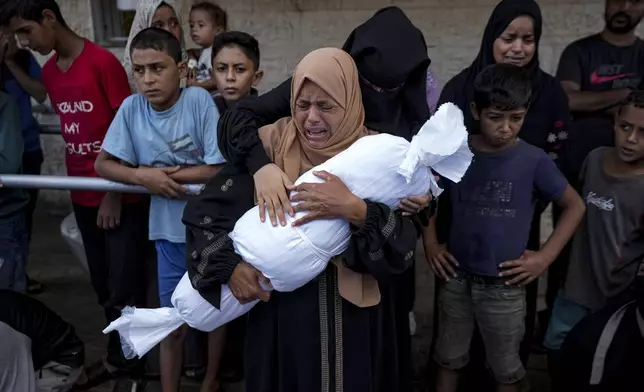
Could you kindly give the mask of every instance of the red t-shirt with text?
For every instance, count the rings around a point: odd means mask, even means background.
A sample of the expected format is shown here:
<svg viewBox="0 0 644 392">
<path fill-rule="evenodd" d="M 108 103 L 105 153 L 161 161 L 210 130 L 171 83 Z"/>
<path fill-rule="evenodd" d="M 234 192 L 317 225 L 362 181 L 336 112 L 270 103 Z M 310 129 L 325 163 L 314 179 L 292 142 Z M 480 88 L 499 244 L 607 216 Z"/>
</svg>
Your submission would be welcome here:
<svg viewBox="0 0 644 392">
<path fill-rule="evenodd" d="M 81 53 L 73 62 L 67 71 L 63 72 L 57 66 L 57 56 L 53 56 L 45 64 L 42 70 L 42 79 L 54 109 L 60 118 L 62 135 L 66 144 L 66 166 L 68 176 L 99 177 L 94 169 L 94 163 L 101 149 L 103 140 L 117 110 L 121 104 L 131 93 L 126 72 L 118 60 L 112 53 L 92 42 L 86 40 Z M 89 191 L 71 191 L 71 198 L 73 203 L 85 206 L 99 206 L 104 193 Z M 124 195 L 123 202 L 139 200 L 139 195 Z"/>
</svg>

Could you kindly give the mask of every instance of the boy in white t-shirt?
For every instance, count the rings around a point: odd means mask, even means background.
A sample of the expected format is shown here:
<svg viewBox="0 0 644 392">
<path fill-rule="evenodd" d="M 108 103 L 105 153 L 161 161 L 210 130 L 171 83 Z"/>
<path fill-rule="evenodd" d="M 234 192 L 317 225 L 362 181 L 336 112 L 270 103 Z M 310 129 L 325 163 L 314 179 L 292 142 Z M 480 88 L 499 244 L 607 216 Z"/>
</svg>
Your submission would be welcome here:
<svg viewBox="0 0 644 392">
<path fill-rule="evenodd" d="M 214 39 L 218 34 L 227 31 L 227 14 L 222 8 L 215 4 L 208 2 L 201 2 L 192 6 L 189 21 L 192 41 L 202 48 L 199 59 L 194 67 L 190 67 L 190 70 L 187 85 L 201 87 L 207 90 L 212 94 L 216 93 L 217 87 L 216 83 L 212 75 L 212 47 Z"/>
</svg>

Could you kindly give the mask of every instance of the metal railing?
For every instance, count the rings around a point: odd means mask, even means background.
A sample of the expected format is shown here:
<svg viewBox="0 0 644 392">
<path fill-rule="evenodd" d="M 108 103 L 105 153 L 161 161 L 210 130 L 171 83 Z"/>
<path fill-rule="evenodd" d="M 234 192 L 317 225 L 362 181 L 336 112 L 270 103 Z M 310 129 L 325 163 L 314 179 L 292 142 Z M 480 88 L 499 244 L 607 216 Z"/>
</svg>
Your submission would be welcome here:
<svg viewBox="0 0 644 392">
<path fill-rule="evenodd" d="M 88 191 L 150 194 L 149 190 L 142 186 L 131 185 L 107 180 L 101 178 L 85 177 L 53 176 L 49 175 L 0 175 L 0 187 L 31 189 L 65 190 L 78 191 Z M 204 185 L 198 184 L 183 185 L 188 189 L 189 194 L 194 195 L 198 195 L 204 187 Z"/>
</svg>

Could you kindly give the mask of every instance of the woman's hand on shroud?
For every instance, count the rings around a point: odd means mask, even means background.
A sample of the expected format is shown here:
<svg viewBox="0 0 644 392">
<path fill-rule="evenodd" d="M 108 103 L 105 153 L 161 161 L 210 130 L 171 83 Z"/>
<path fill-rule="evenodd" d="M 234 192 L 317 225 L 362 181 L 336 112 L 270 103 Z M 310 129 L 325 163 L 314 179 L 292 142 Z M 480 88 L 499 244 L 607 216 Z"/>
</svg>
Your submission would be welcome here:
<svg viewBox="0 0 644 392">
<path fill-rule="evenodd" d="M 228 286 L 234 296 L 242 305 L 259 299 L 266 302 L 270 299 L 270 291 L 265 291 L 260 284 L 261 281 L 266 287 L 271 287 L 269 279 L 265 277 L 262 273 L 247 262 L 241 261 L 235 268 L 228 282 Z"/>
<path fill-rule="evenodd" d="M 364 222 L 366 218 L 367 206 L 364 201 L 349 191 L 345 184 L 336 176 L 325 171 L 313 172 L 314 175 L 325 180 L 323 183 L 303 183 L 295 186 L 291 186 L 287 189 L 296 193 L 291 196 L 291 202 L 300 202 L 293 207 L 295 212 L 306 211 L 309 213 L 294 222 L 292 226 L 300 226 L 313 220 L 327 218 L 345 218 L 354 225 L 361 226 Z"/>
<path fill-rule="evenodd" d="M 294 211 L 289 201 L 287 188 L 293 184 L 283 171 L 276 164 L 269 164 L 264 166 L 253 175 L 261 221 L 264 222 L 266 217 L 266 210 L 268 209 L 269 218 L 273 226 L 277 226 L 278 218 L 282 227 L 286 225 L 285 213 L 294 216 Z"/>
</svg>

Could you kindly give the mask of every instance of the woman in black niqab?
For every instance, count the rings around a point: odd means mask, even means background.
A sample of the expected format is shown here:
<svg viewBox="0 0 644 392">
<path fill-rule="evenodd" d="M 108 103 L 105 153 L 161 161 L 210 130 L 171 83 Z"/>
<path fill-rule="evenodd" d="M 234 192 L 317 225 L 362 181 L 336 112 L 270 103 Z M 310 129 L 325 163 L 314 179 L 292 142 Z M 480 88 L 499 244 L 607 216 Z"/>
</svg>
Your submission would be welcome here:
<svg viewBox="0 0 644 392">
<path fill-rule="evenodd" d="M 532 85 L 532 97 L 519 137 L 525 141 L 544 150 L 557 162 L 558 154 L 567 139 L 567 130 L 570 117 L 567 96 L 558 81 L 539 67 L 538 48 L 542 30 L 542 15 L 538 4 L 532 0 L 503 0 L 494 9 L 485 28 L 479 52 L 472 64 L 450 80 L 444 87 L 439 100 L 439 105 L 446 102 L 453 102 L 463 111 L 466 126 L 470 133 L 478 133 L 478 127 L 471 114 L 470 104 L 473 100 L 473 91 L 474 79 L 483 68 L 495 63 L 509 60 L 495 58 L 495 48 L 528 38 L 506 33 L 506 29 L 518 18 L 528 16 L 532 21 L 532 38 L 534 47 L 532 58 L 525 64 L 521 64 L 531 77 Z M 536 308 L 537 282 L 527 287 L 527 311 L 524 340 L 520 351 L 523 362 L 527 361 L 533 341 Z M 470 370 L 474 370 L 475 375 L 465 378 L 474 390 L 484 390 L 481 378 L 486 376 L 482 344 L 477 333 L 472 344 Z M 437 218 L 437 229 L 439 240 L 444 242 L 449 231 L 450 217 L 449 195 L 441 197 Z M 537 206 L 527 249 L 538 250 L 540 246 L 540 226 L 541 214 L 546 205 Z M 514 44 L 527 45 L 526 41 Z"/>
<path fill-rule="evenodd" d="M 380 10 L 351 33 L 342 48 L 354 58 L 359 73 L 362 96 L 365 109 L 365 126 L 371 130 L 411 139 L 430 115 L 426 94 L 427 70 L 430 63 L 423 34 L 398 7 L 387 7 Z M 259 97 L 246 97 L 237 102 L 235 108 L 222 115 L 221 120 L 229 127 L 235 127 L 234 132 L 246 132 L 257 133 L 258 128 L 290 115 L 290 94 L 291 78 Z M 285 188 L 291 184 L 285 174 L 274 166 L 259 143 L 245 158 L 246 165 L 255 178 L 255 185 L 259 204 L 263 210 L 264 204 L 274 224 L 277 218 L 285 224 L 284 214 L 291 210 Z M 242 118 L 251 119 L 251 125 L 240 122 Z M 413 203 L 419 207 L 428 207 L 428 202 L 421 204 Z"/>
<path fill-rule="evenodd" d="M 431 61 L 427 55 L 427 47 L 422 32 L 412 24 L 405 14 L 398 7 L 388 7 L 377 12 L 374 16 L 358 27 L 350 34 L 342 48 L 353 57 L 359 71 L 362 96 L 366 117 L 365 124 L 369 129 L 404 137 L 409 140 L 429 117 L 430 113 L 426 100 L 426 73 Z"/>
</svg>

